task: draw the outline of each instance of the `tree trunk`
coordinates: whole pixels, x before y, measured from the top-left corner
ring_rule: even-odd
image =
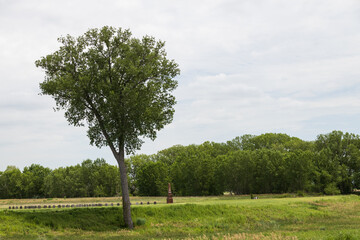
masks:
[[[127,227],[130,229],[133,229],[133,222],[131,216],[130,200],[129,195],[126,166],[125,164],[124,157],[124,148],[123,148],[119,150],[119,155],[115,156],[119,166],[120,176],[121,180],[122,194],[123,215],[123,218]]]

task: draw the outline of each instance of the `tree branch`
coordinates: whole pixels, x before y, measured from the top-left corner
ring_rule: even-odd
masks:
[[[116,156],[119,154],[116,150],[113,143],[112,142],[109,135],[106,130],[105,127],[104,123],[100,114],[92,102],[87,92],[85,92],[85,99],[86,101],[89,105],[90,109],[95,115],[95,116],[99,123],[99,125],[104,136],[110,148],[115,156]]]
[[[146,78],[142,80],[141,80],[135,84],[132,88],[133,89],[134,89],[141,84],[146,82],[147,81],[151,79],[152,78]]]

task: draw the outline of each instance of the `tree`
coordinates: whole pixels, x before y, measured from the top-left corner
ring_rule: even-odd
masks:
[[[138,195],[139,193],[138,181],[139,177],[139,172],[143,165],[144,165],[148,162],[151,161],[151,156],[145,155],[146,154],[141,154],[139,155],[134,155],[129,158],[126,163],[127,165],[129,179],[129,183],[130,193],[133,195]]]
[[[1,198],[22,198],[22,191],[23,187],[22,182],[22,176],[21,172],[17,167],[13,166],[8,166],[6,170],[0,175],[0,194]]]
[[[66,180],[66,169],[62,167],[61,167],[52,171],[44,180],[44,190],[47,197],[68,197],[70,196],[66,196],[67,189]]]
[[[23,176],[24,196],[29,198],[40,197],[45,197],[44,186],[44,180],[51,172],[51,170],[42,166],[38,164],[33,164],[29,167],[25,167],[23,171]]]
[[[55,110],[65,110],[65,117],[71,125],[80,126],[87,124],[88,128],[87,134],[90,139],[90,143],[98,147],[109,146],[119,166],[122,190],[123,213],[124,221],[128,228],[133,228],[131,215],[128,185],[124,155],[133,153],[140,148],[143,142],[142,138],[147,137],[154,140],[157,132],[172,121],[174,112],[175,97],[170,93],[177,87],[177,81],[173,79],[180,73],[177,62],[167,59],[163,41],[157,41],[152,37],[146,36],[141,39],[134,38],[129,30],[117,29],[106,26],[100,29],[91,29],[81,36],[76,38],[68,35],[57,40],[62,44],[59,50],[35,62],[36,66],[44,69],[46,76],[44,82],[40,83],[41,94],[52,96],[57,104]]]
[[[167,188],[169,180],[169,176],[167,174],[167,167],[163,162],[158,162],[148,161],[142,165],[138,170],[137,177],[137,184],[139,191],[139,195],[146,196],[167,196]]]
[[[321,154],[326,156],[321,159],[323,161],[318,164],[319,169],[324,169],[333,177],[331,182],[326,185],[329,185],[328,189],[332,190],[338,188],[342,194],[351,193],[355,186],[356,174],[360,169],[360,137],[357,135],[348,133],[344,133],[340,131],[332,131],[331,133],[325,134],[320,134],[315,142],[316,150]]]
[[[284,181],[286,181],[289,188],[284,191],[294,192],[299,191],[306,191],[310,190],[311,178],[314,174],[314,167],[313,165],[315,154],[309,150],[305,151],[298,150],[298,151],[286,153],[285,156],[285,177]]]

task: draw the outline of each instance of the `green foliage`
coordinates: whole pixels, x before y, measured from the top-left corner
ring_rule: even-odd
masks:
[[[217,167],[218,169],[218,163],[215,159],[217,155],[214,148],[218,148],[221,146],[206,142],[200,146],[192,145],[185,147],[179,148],[177,154],[172,156],[173,160],[173,164],[167,167],[170,169],[169,173],[173,183],[175,193],[180,195],[193,196],[216,195],[222,194],[222,188],[220,191],[216,177]],[[164,162],[164,154],[162,160]]]
[[[45,69],[46,78],[40,85],[42,94],[52,96],[56,103],[56,110],[65,109],[65,116],[69,123],[75,126],[82,126],[87,122],[89,142],[99,147],[110,146],[114,150],[120,151],[123,146],[129,154],[140,148],[142,142],[141,137],[148,137],[155,140],[156,132],[172,121],[174,111],[175,97],[169,93],[177,87],[177,83],[174,79],[180,72],[177,64],[172,60],[167,59],[164,47],[165,43],[149,36],[139,39],[132,37],[131,31],[106,26],[100,29],[91,29],[81,36],[76,38],[68,35],[57,40],[62,44],[59,50],[36,61],[36,66]]]
[[[142,218],[137,218],[136,223],[137,226],[141,226],[146,224],[146,219]]]
[[[322,191],[331,184],[334,183],[341,193],[351,193],[356,184],[357,175],[360,171],[360,137],[357,135],[346,133],[345,134],[340,131],[334,131],[328,134],[320,134],[315,142],[316,150],[319,155],[315,165],[317,167],[318,177],[317,181],[322,187]],[[335,185],[330,188],[334,189]]]
[[[340,190],[336,187],[336,183],[333,183],[333,182],[329,184],[325,187],[324,192],[325,194],[330,195],[336,195],[340,194]]]
[[[0,194],[1,198],[21,198],[23,194],[22,192],[23,186],[22,178],[20,170],[14,166],[8,166],[6,170],[1,174],[0,179]]]
[[[349,233],[341,233],[339,234],[335,237],[332,239],[337,240],[353,240],[358,239]]]
[[[49,168],[46,168],[38,164],[33,164],[29,167],[25,167],[23,171],[22,178],[24,189],[23,187],[24,197],[27,198],[34,198],[45,197],[44,181],[47,175],[49,175],[51,171]]]
[[[194,145],[184,146],[178,145],[161,151],[157,154],[150,156],[143,155],[129,158],[133,181],[134,194],[145,195],[158,195],[158,189],[164,188],[165,180],[171,181],[175,194],[184,196],[197,195],[219,195],[226,191],[237,194],[264,193],[305,192],[314,192],[328,194],[350,193],[355,188],[360,186],[360,139],[357,135],[335,131],[325,135],[319,135],[315,142],[308,142],[283,134],[243,135],[225,143],[227,144],[206,142],[200,145]],[[161,180],[158,185],[154,180],[156,174],[161,172]],[[146,187],[143,181],[136,181],[140,179],[148,179]],[[150,171],[143,170],[148,167],[152,166]]]
[[[100,197],[115,196],[119,195],[120,191],[119,171],[117,167],[107,164],[104,159],[98,159],[94,161],[90,160],[86,160],[80,165],[65,167],[61,167],[53,170],[34,164],[29,167],[25,167],[22,173],[17,167],[9,166],[6,171],[0,174],[0,198],[42,198],[46,197],[50,198],[57,197],[92,197],[96,196]]]
[[[137,185],[138,189],[140,195],[151,196],[161,196],[167,195],[167,185],[170,181],[167,177],[167,170],[165,165],[161,162],[155,162],[149,161],[142,165],[138,171]]]

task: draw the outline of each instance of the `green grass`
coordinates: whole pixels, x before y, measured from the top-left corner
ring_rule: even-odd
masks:
[[[62,209],[20,210],[10,210],[4,209],[6,203],[23,204],[25,200],[3,200],[2,204],[4,210],[0,211],[0,239],[158,239],[314,239],[360,239],[360,197],[354,195],[317,197],[285,198],[281,195],[261,195],[260,199],[252,200],[247,196],[197,197],[190,197],[174,198],[175,204],[164,204],[167,198],[132,198],[132,202],[152,202],[156,201],[161,204],[153,205],[132,205],[132,212],[133,220],[136,225],[134,230],[130,231],[123,228],[122,211],[120,207],[107,207]],[[112,198],[95,199],[61,199],[63,203],[90,202],[116,202],[120,199]],[[54,204],[60,203],[58,199],[45,200]],[[42,203],[44,199],[36,200]]]

